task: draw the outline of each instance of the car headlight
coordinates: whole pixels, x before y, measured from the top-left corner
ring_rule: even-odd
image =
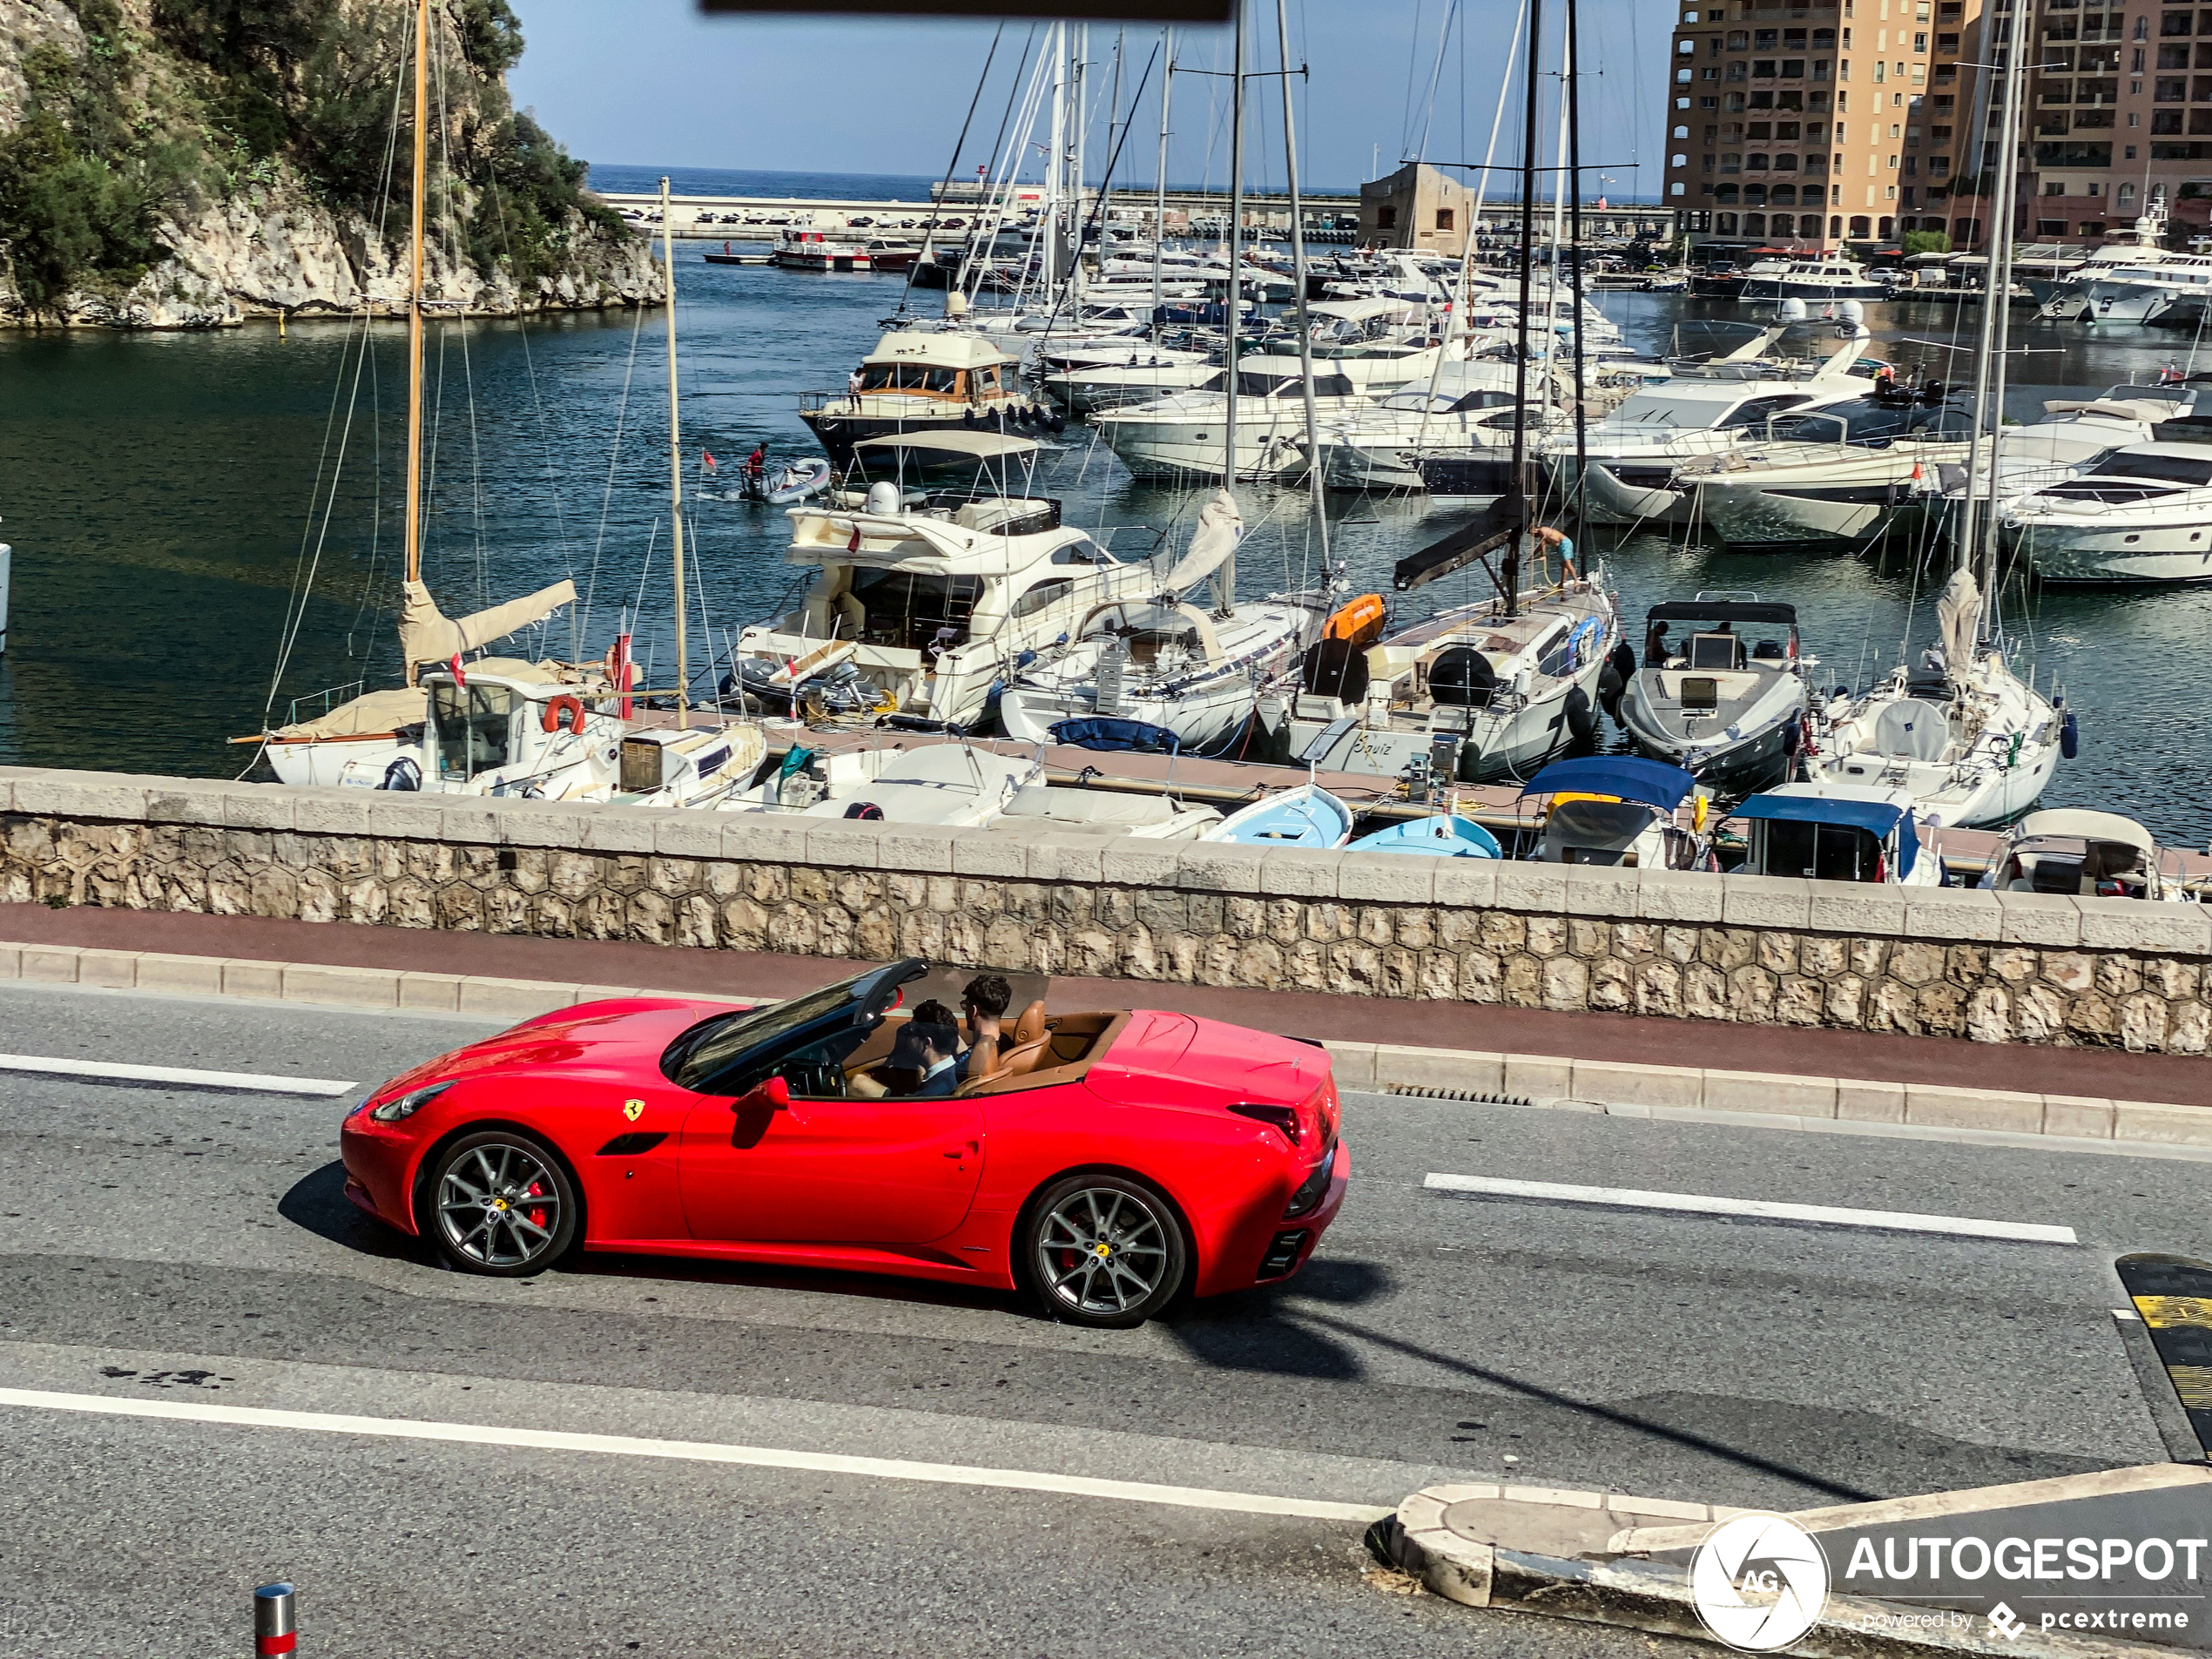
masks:
[[[451,1081],[423,1087],[395,1097],[372,1108],[368,1114],[370,1118],[380,1123],[395,1123],[409,1116],[453,1086]]]

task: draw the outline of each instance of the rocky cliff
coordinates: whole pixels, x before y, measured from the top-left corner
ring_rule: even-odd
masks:
[[[404,0],[0,0],[0,324],[185,327],[228,326],[254,314],[335,315],[404,307],[412,110],[412,6]],[[494,314],[658,303],[664,287],[648,246],[580,185],[584,169],[508,99],[503,76],[523,50],[519,27],[505,0],[434,0],[427,288],[442,314]]]

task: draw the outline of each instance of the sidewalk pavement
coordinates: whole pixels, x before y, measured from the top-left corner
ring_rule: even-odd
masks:
[[[1056,977],[1050,994],[1055,1002],[1158,1007],[1326,1040],[1797,1076],[2212,1105],[2212,1066],[2203,1057],[1973,1042],[1963,1040],[1298,992],[1273,992],[1147,981]],[[0,941],[249,960],[658,988],[741,997],[781,997],[848,975],[862,965],[841,959],[681,948],[620,941],[555,939],[123,909],[0,904]]]

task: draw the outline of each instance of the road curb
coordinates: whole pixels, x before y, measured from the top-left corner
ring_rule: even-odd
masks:
[[[2212,1149],[2212,1107],[1794,1075],[1331,1040],[1327,1043],[1340,1088],[1432,1098],[1552,1105],[1623,1116],[1737,1124],[1755,1116],[1783,1127],[1943,1132]],[[744,1003],[756,999],[700,992],[44,944],[0,944],[0,980],[200,996],[230,996],[329,1006],[520,1020],[578,1002],[615,996],[661,995]]]
[[[1474,1484],[1430,1487],[1408,1496],[1393,1516],[1370,1528],[1368,1548],[1381,1559],[1419,1580],[1433,1594],[1467,1606],[1570,1619],[1713,1642],[1693,1603],[1683,1567],[1613,1554],[1611,1546],[1644,1521],[1690,1536],[1743,1510],[1594,1492]],[[2005,1655],[2020,1659],[2176,1659],[2178,1649],[2073,1638],[2026,1629],[2009,1640],[1989,1634],[1986,1619],[1968,1616],[1960,1624],[1916,1625],[1930,1608],[1831,1594],[1817,1625],[1784,1651],[1810,1659],[1924,1659],[1939,1654]],[[1482,1505],[1484,1523],[1451,1525],[1456,1506]],[[1475,1535],[1484,1530],[1514,1534],[1536,1547],[1523,1549]]]

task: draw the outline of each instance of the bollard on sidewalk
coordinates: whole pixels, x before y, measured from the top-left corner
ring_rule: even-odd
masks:
[[[290,1655],[295,1650],[294,1587],[291,1582],[278,1582],[258,1587],[254,1593],[254,1615],[257,1656]]]

